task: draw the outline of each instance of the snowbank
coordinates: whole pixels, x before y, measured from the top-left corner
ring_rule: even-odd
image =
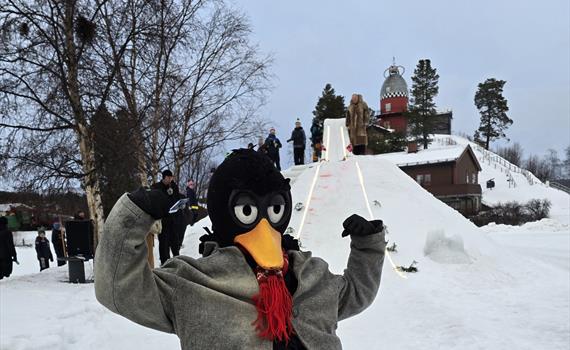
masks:
[[[430,258],[435,262],[451,264],[464,264],[472,262],[472,260],[465,251],[463,239],[460,235],[447,236],[443,230],[429,231],[424,248],[424,255]]]

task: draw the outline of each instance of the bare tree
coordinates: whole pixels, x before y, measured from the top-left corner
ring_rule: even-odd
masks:
[[[569,146],[564,149],[564,153],[566,157],[564,160],[563,165],[564,171],[564,175],[563,175],[566,179],[570,179],[570,146]]]
[[[2,26],[2,45],[0,49],[0,92],[2,117],[0,127],[7,129],[18,147],[13,147],[10,156],[16,168],[37,174],[48,169],[50,178],[69,179],[80,179],[86,193],[89,210],[97,233],[104,222],[99,182],[96,173],[95,155],[90,124],[90,114],[105,101],[99,92],[106,90],[112,83],[112,74],[106,74],[106,85],[100,86],[92,68],[97,65],[90,54],[90,48],[95,36],[95,27],[93,19],[99,15],[99,7],[88,9],[79,1],[37,1],[9,0],[0,4],[0,22]],[[3,147],[9,146],[3,142]]]
[[[546,158],[541,158],[537,155],[529,155],[524,164],[524,168],[532,173],[542,181],[544,181],[552,179],[552,168],[550,164]]]
[[[256,113],[263,104],[268,85],[268,67],[271,60],[267,57],[259,57],[256,47],[249,42],[250,29],[244,16],[229,8],[221,1],[162,0],[159,6],[152,2],[141,5],[129,2],[119,5],[107,3],[103,8],[105,33],[111,49],[111,60],[121,62],[118,66],[116,89],[132,115],[138,118],[141,127],[135,133],[139,138],[139,150],[138,157],[142,183],[149,179],[154,182],[161,167],[171,167],[178,178],[185,163],[195,154],[229,141],[249,136],[253,125],[257,123]],[[117,58],[113,48],[117,37],[128,36],[116,34],[127,31],[134,33],[132,41],[125,53]],[[112,6],[123,6],[124,17],[117,19]]]
[[[135,158],[140,183],[147,184],[149,179],[154,180],[161,167],[172,166],[178,176],[193,163],[205,175],[203,159],[211,159],[211,150],[222,149],[225,142],[251,136],[259,123],[257,112],[263,104],[268,85],[270,57],[260,57],[256,47],[249,40],[250,30],[246,18],[219,0],[128,0],[119,2],[104,0],[8,0],[0,4],[0,136],[0,162],[11,173],[17,172],[20,186],[33,189],[58,188],[62,190],[81,186],[86,194],[90,212],[98,232],[103,222],[100,179],[110,157],[98,156],[97,145],[110,145],[115,133],[104,132],[105,124],[93,122],[98,111],[107,110],[112,118],[118,114],[132,132],[121,141],[135,144],[126,156]]]
[[[521,145],[516,141],[513,145],[502,148],[498,148],[495,153],[507,160],[513,164],[520,167],[522,165],[523,155],[523,149]]]
[[[562,176],[562,168],[561,166],[562,164],[559,157],[558,158],[558,153],[556,150],[552,149],[548,149],[544,160],[547,165],[548,165],[550,174],[549,180],[553,180],[560,179]]]

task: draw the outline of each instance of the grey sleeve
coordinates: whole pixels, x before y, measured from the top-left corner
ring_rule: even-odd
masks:
[[[154,220],[134,204],[125,194],[117,202],[106,220],[95,257],[95,292],[97,300],[110,310],[144,326],[170,333],[174,333],[174,311],[172,307],[172,300],[176,286],[177,278],[175,273],[166,269],[151,270],[147,260],[147,252],[146,237]]]
[[[348,261],[347,266],[341,279],[341,286],[339,298],[338,321],[345,319],[359,313],[369,306],[374,300],[380,285],[384,256],[385,244],[384,232],[363,237],[351,237],[351,250]]]

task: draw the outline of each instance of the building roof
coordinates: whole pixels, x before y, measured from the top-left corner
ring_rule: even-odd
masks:
[[[388,68],[388,75],[385,80],[382,86],[380,95],[381,99],[389,98],[394,97],[408,97],[408,89],[407,84],[400,72],[398,66],[393,65]]]
[[[25,204],[19,203],[7,203],[3,204],[0,204],[0,212],[7,212],[11,210],[11,208],[20,208],[33,209],[33,207],[31,207]]]
[[[372,128],[380,132],[387,133],[392,133],[396,130],[389,128],[387,128],[377,124],[373,124],[368,126],[370,127],[368,128]]]
[[[392,162],[400,167],[445,163],[457,161],[465,152],[470,153],[473,160],[480,172],[481,167],[477,160],[477,159],[469,145],[455,145],[457,146],[443,148],[429,149],[422,149],[415,153],[399,152],[382,154],[378,155]]]

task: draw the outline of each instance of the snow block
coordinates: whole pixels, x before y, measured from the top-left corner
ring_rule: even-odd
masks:
[[[467,264],[472,262],[472,260],[466,252],[464,246],[463,238],[459,235],[447,236],[444,231],[445,230],[437,230],[429,231],[427,234],[424,250],[424,255],[428,257],[435,262],[445,264]]]

